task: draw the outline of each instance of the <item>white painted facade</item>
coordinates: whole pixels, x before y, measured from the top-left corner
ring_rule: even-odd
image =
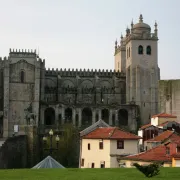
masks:
[[[151,125],[157,126],[168,121],[177,121],[177,118],[173,118],[167,117],[168,118],[162,117],[155,117],[153,118],[152,116],[151,121]]]
[[[83,158],[84,160],[84,165],[81,164],[80,168],[92,168],[92,163],[94,163],[94,168],[101,168],[101,163],[105,162],[105,168],[118,168],[119,166],[119,164],[117,160],[117,156],[115,155],[133,154],[137,154],[138,152],[138,141],[140,140],[124,140],[124,149],[117,149],[117,140],[105,140],[104,138],[103,143],[103,149],[99,149],[99,142],[102,141],[101,139],[82,139],[81,161],[81,163]],[[90,144],[90,150],[88,150],[88,144]]]

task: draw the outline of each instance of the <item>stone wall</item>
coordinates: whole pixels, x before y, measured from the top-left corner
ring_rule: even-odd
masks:
[[[159,112],[167,112],[165,113],[176,115],[179,120],[180,120],[180,80],[160,80],[159,83]]]
[[[8,138],[5,142],[0,149],[0,168],[4,169],[15,168],[26,168],[27,166],[27,137],[24,135],[20,135],[22,136],[17,136]]]
[[[19,126],[19,131],[17,135],[19,135],[23,134],[27,136],[27,166],[31,168],[32,167],[37,164],[40,160],[40,153],[39,155],[40,149],[40,144],[39,142],[40,138],[38,136],[37,127],[35,126]]]

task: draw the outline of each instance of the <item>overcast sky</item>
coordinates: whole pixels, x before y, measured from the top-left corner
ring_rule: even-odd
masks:
[[[180,50],[180,27],[179,23],[180,11],[180,0],[127,0],[43,0],[0,0],[0,57],[8,56],[9,48],[26,49],[39,49],[40,57],[46,60],[46,67],[61,68],[114,69],[114,42],[116,38],[120,39],[121,31],[124,35],[126,27],[130,25],[132,18],[134,23],[138,22],[139,14],[143,13],[144,22],[148,23],[154,31],[154,22],[157,21],[159,33],[159,66],[161,70],[161,79],[175,79],[180,78],[180,58],[179,54]]]

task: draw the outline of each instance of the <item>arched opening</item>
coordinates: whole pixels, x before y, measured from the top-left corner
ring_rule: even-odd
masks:
[[[143,46],[141,44],[138,48],[138,54],[143,54]]]
[[[70,108],[66,108],[65,111],[65,123],[69,123],[72,122],[72,109]]]
[[[127,49],[127,59],[128,57],[128,47]]]
[[[103,109],[101,113],[102,113],[101,117],[102,115],[102,120],[106,122],[107,123],[109,123],[109,110],[107,109]]]
[[[120,109],[118,112],[118,121],[120,126],[123,125],[123,126],[127,126],[128,124],[128,111],[124,109]]]
[[[54,125],[55,121],[55,110],[52,108],[47,108],[45,111],[44,115],[45,119],[45,120],[44,124],[47,125]]]
[[[151,46],[147,46],[146,50],[146,54],[149,55],[151,55]]]
[[[76,126],[78,126],[79,122],[79,115],[77,113],[75,119]]]
[[[113,114],[112,117],[112,125],[115,126],[115,114]]]
[[[92,125],[92,112],[90,108],[84,108],[82,111],[82,125],[86,125],[87,126]]]
[[[130,56],[130,46],[129,48],[129,58]]]
[[[25,72],[22,70],[20,74],[20,79],[21,83],[24,83],[25,76]]]
[[[63,124],[62,123],[62,115],[60,113],[58,117],[59,117],[59,125]]]

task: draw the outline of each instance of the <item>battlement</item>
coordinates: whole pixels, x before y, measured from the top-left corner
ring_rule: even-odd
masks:
[[[91,70],[87,69],[63,69],[61,68],[60,70],[58,69],[55,70],[54,68],[50,69],[49,67],[47,70],[46,68],[46,76],[56,76],[58,75],[62,77],[74,77],[78,76],[83,77],[92,77],[96,76],[101,77],[113,77],[111,76],[120,77],[125,77],[125,73],[123,73],[118,71],[112,70],[114,71],[110,70],[106,70],[102,69],[103,70],[99,69],[100,70],[94,69],[96,70],[92,69]]]
[[[38,57],[37,53],[36,55],[36,50],[29,49],[25,49],[19,50],[21,49],[17,50],[19,49],[10,49],[9,52],[9,56],[12,57]]]

